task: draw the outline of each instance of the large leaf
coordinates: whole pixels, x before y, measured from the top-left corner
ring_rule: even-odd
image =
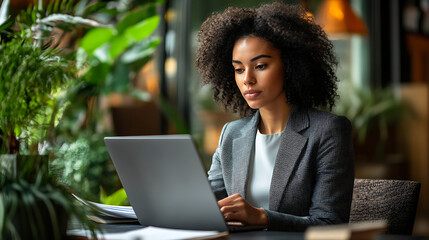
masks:
[[[10,28],[15,22],[14,18],[8,18],[6,21],[1,24],[0,25],[0,32]]]
[[[159,38],[155,38],[153,39],[148,39],[135,44],[121,56],[120,61],[124,63],[131,64],[136,62],[144,58],[151,56],[155,52],[157,47],[161,41],[161,39]]]
[[[92,55],[96,49],[100,47],[111,40],[115,34],[115,30],[110,28],[97,28],[88,32],[82,40],[80,46],[90,55]]]
[[[110,70],[110,65],[106,63],[101,63],[95,64],[93,65],[87,73],[86,71],[85,77],[88,83],[90,83],[94,85],[95,86],[102,85],[105,80],[106,76],[109,74]]]
[[[110,51],[110,55],[113,60],[119,55],[126,49],[135,43],[144,39],[150,36],[157,27],[160,19],[159,16],[153,16],[127,28],[124,33],[116,37],[111,46]]]
[[[0,8],[0,26],[4,24],[7,20],[9,16],[10,0],[3,0],[3,2]]]
[[[109,64],[113,63],[113,59],[110,56],[110,52],[109,52],[111,43],[108,42],[103,45],[95,50],[93,54],[94,58],[95,56],[97,60],[104,63],[109,63]]]
[[[59,26],[60,24],[77,25],[82,25],[92,27],[105,28],[109,27],[107,25],[101,24],[99,22],[89,19],[84,18],[77,16],[73,16],[66,14],[52,14],[48,16],[39,20],[38,24],[44,24],[52,26]]]
[[[87,16],[91,14],[99,12],[105,9],[108,4],[107,2],[97,2],[85,8],[83,13],[82,14],[83,16]]]
[[[132,39],[136,41],[139,41],[151,35],[157,27],[161,18],[158,16],[153,16],[132,26],[125,30],[125,34],[127,37]]]
[[[100,190],[100,202],[104,204],[111,205],[123,205],[124,203],[128,203],[128,199],[125,190],[122,188],[110,195],[107,195],[103,189]]]
[[[128,27],[132,26],[144,20],[157,14],[156,9],[156,5],[154,4],[147,4],[144,6],[136,9],[125,15],[123,19],[119,22],[117,26],[117,30],[120,34],[126,31]]]
[[[114,67],[114,71],[112,75],[111,75],[107,78],[103,87],[102,91],[104,94],[108,94],[112,92],[124,93],[127,92],[130,86],[130,80],[129,76],[130,70],[130,66],[119,62],[117,62]]]
[[[79,0],[75,6],[74,10],[74,14],[78,16],[84,16],[84,12],[85,12],[87,7],[91,7],[89,6],[87,6],[90,1],[91,0],[80,0],[80,2]]]
[[[127,36],[123,35],[118,35],[120,36],[115,36],[111,42],[110,48],[109,51],[109,55],[111,59],[114,59],[119,55],[127,48],[135,42],[131,39],[128,39]]]

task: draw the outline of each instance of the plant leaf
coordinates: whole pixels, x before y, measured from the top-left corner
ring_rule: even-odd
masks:
[[[153,16],[130,27],[125,30],[125,34],[127,37],[132,39],[136,41],[139,41],[147,37],[153,33],[153,32],[157,27],[160,20],[160,16]]]
[[[108,3],[106,2],[97,2],[85,8],[83,12],[82,13],[83,16],[87,16],[93,13],[95,13],[101,10],[105,9]]]
[[[135,45],[120,56],[120,61],[124,63],[130,64],[149,56],[150,56],[155,52],[157,47],[161,41],[161,39],[159,38],[149,40],[145,41],[140,41],[139,43],[133,44]]]
[[[126,14],[122,20],[117,24],[117,30],[120,34],[126,31],[128,27],[132,26],[148,18],[156,15],[157,14],[156,9],[156,5],[154,4],[146,4],[146,5],[130,12]]]
[[[102,204],[115,205],[122,205],[128,200],[125,190],[122,188],[112,194],[108,196],[104,196],[104,198],[99,200],[103,200]]]
[[[12,26],[15,22],[16,21],[12,18],[8,18],[6,21],[1,24],[0,25],[0,32],[5,30]]]
[[[108,94],[112,92],[124,93],[128,90],[130,83],[130,79],[128,75],[130,72],[130,67],[127,65],[120,62],[117,62],[114,66],[113,74],[110,75],[110,77],[106,78],[102,91],[104,94]]]
[[[130,45],[133,43],[132,39],[126,39],[128,38],[124,35],[120,35],[113,38],[109,51],[109,54],[111,59],[114,59],[120,54]]]
[[[3,2],[0,8],[0,26],[4,24],[7,20],[9,17],[10,0],[3,0]]]
[[[53,26],[59,26],[58,22],[59,23],[74,25],[80,24],[81,25],[92,27],[102,28],[106,28],[109,26],[100,23],[94,20],[80,17],[81,16],[73,16],[66,14],[52,14],[44,18],[40,19],[39,23],[48,25]]]
[[[133,44],[137,42],[142,40],[152,34],[158,25],[160,19],[159,16],[153,16],[134,25],[126,29],[124,33],[115,38],[111,45],[110,54],[111,58],[114,59],[119,55],[127,48]]]
[[[88,32],[85,36],[81,41],[80,46],[90,55],[92,55],[95,50],[104,44],[110,41],[114,35],[114,29],[110,28],[97,28]]]
[[[84,16],[84,14],[87,4],[91,1],[89,0],[80,0],[82,1],[78,1],[76,5],[74,10],[74,14],[78,16]]]

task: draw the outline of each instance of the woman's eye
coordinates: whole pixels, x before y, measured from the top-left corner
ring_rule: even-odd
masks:
[[[266,68],[267,64],[259,64],[261,65],[257,65],[256,68],[256,69],[261,70]]]
[[[244,72],[244,70],[242,69],[235,69],[235,72],[239,74]]]

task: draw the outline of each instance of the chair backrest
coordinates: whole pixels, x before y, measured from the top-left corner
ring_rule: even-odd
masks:
[[[351,208],[350,218],[349,223],[353,222],[377,220],[387,220],[388,224],[387,234],[412,234],[421,184],[419,182],[404,180],[361,179],[355,179],[354,184],[353,198]]]

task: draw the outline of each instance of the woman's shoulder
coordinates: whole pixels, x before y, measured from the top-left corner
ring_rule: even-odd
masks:
[[[251,116],[250,116],[242,118],[226,123],[224,127],[224,131],[227,133],[242,133],[243,131],[245,132],[254,128],[257,124],[258,118],[253,115]]]
[[[337,125],[343,125],[350,126],[351,124],[350,122],[345,116],[337,115],[333,113],[327,111],[311,108],[307,110],[307,113],[309,117],[311,123],[318,125],[320,124],[325,125],[327,124],[332,125],[330,124]]]
[[[306,110],[310,118],[327,119],[345,118],[344,116],[338,115],[334,113],[324,110],[322,110],[314,108],[308,108]]]
[[[227,145],[232,144],[232,140],[235,139],[240,138],[251,133],[253,131],[255,131],[256,125],[255,121],[255,117],[249,116],[251,117],[247,117],[232,121],[226,123],[223,127],[219,141],[219,146],[222,145]]]

